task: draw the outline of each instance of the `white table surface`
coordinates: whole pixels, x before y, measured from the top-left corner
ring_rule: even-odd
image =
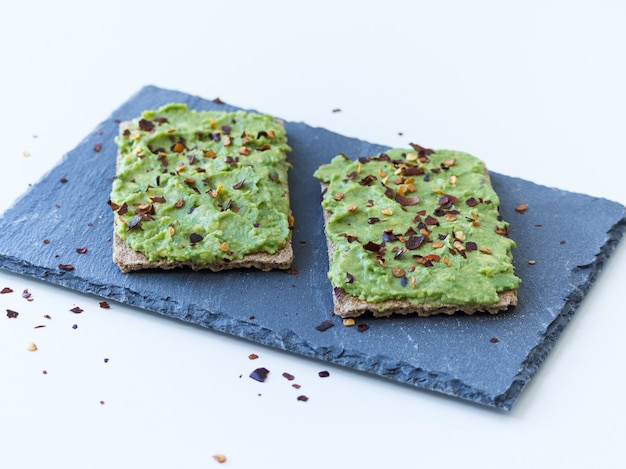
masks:
[[[291,1],[25,1],[0,6],[0,136],[0,211],[4,210],[123,102],[147,83],[255,109],[377,143],[399,146],[415,141],[428,147],[462,149],[482,158],[491,170],[547,185],[626,203],[624,160],[626,149],[626,6],[620,1],[441,2]],[[107,310],[98,307],[99,299],[0,270],[0,286],[15,290],[0,296],[0,467],[143,468],[496,467],[619,467],[626,459],[626,365],[626,314],[623,297],[626,268],[626,242],[622,242],[553,350],[510,413],[496,411],[267,348],[115,303]],[[266,383],[254,382],[247,374],[260,365],[272,371]],[[300,391],[280,376],[283,371],[295,375]],[[19,311],[19,318],[8,320],[4,309]],[[228,457],[223,466],[212,458],[218,453]],[[67,311],[77,305],[86,310],[78,316]],[[37,343],[37,352],[26,351],[29,342]],[[308,403],[295,400],[300,393],[309,396]],[[33,296],[30,302],[21,296],[26,288]],[[329,378],[317,377],[320,370],[329,370]]]

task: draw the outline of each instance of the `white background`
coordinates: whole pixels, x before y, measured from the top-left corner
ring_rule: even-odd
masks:
[[[429,147],[465,150],[482,158],[491,170],[544,184],[626,203],[623,161],[626,149],[626,8],[621,1],[441,1],[184,1],[20,1],[0,5],[0,163],[0,211],[5,209],[125,100],[147,83],[255,109],[377,143],[398,146],[414,141]],[[555,348],[510,413],[499,412],[273,350],[114,303],[109,310],[98,308],[99,299],[0,271],[0,288],[11,287],[15,293],[0,295],[0,467],[129,468],[200,468],[221,466],[212,456],[220,453],[228,457],[222,468],[408,467],[618,467],[626,461],[625,348],[626,313],[622,294],[626,268],[626,242],[622,242]],[[261,385],[246,376],[259,365],[271,370],[269,379]],[[300,391],[280,376],[283,371],[295,375]],[[4,309],[18,310],[19,318],[8,320]],[[77,305],[85,310],[79,316],[67,311]],[[29,341],[38,344],[36,353],[25,350]],[[32,303],[21,297],[26,288],[32,295]],[[309,396],[308,403],[295,400],[300,393]],[[320,370],[329,370],[329,378],[318,378]]]

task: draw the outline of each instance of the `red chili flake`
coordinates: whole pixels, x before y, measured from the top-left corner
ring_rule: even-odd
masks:
[[[375,252],[379,252],[382,247],[381,245],[376,243],[372,241],[368,241],[367,243],[363,245],[363,248],[369,251]]]
[[[491,343],[498,343],[499,341],[499,339],[495,337],[492,337],[490,340]]]
[[[253,371],[249,376],[251,378],[259,382],[264,382],[270,372],[269,370],[263,367],[262,368],[258,368]]]
[[[0,289],[0,294],[5,294],[12,293],[13,291],[12,289],[8,287],[4,287],[1,291]]]
[[[199,242],[203,240],[203,236],[200,235],[196,233],[191,233],[189,237],[191,243],[194,244]]]
[[[222,463],[226,462],[227,459],[225,455],[221,454],[215,454],[217,455],[213,455],[213,457],[218,463]]]
[[[300,389],[301,387],[301,385],[296,383],[292,384],[292,387],[296,389]]]
[[[359,323],[361,324],[357,324],[357,330],[360,332],[364,332],[368,330],[369,328],[369,326],[365,323]]]
[[[477,206],[479,202],[473,197],[471,197],[466,200],[466,202],[467,206],[472,207]]]
[[[439,221],[435,218],[430,215],[429,215],[424,219],[424,223],[426,223],[426,225],[433,226],[439,226]]]
[[[183,198],[181,198],[174,204],[175,208],[181,208],[184,204],[185,202]]]
[[[518,213],[523,213],[529,209],[528,205],[524,203],[521,203],[517,205],[515,209]]]
[[[22,297],[30,301],[32,301],[32,294],[27,290],[29,289],[25,289],[22,294]]]
[[[6,310],[7,314],[7,317],[11,319],[12,318],[17,318],[19,314],[18,312],[8,309]]]
[[[381,221],[380,218],[376,217],[369,217],[367,221],[368,224],[373,224],[377,223]]]
[[[297,397],[297,400],[300,401],[305,402],[309,400],[309,398],[308,397],[304,395],[301,395]]]
[[[354,276],[351,274],[347,272],[346,273],[346,282],[344,283],[353,283],[354,279]]]
[[[560,239],[559,244],[564,245],[562,244],[566,244],[566,241],[565,240],[561,240]]]
[[[100,152],[102,148],[102,145],[99,143],[98,143],[94,145],[93,150],[96,152]]]
[[[365,177],[360,181],[359,180],[359,185],[365,186],[369,186],[377,179],[376,176],[372,175],[368,175]]]
[[[44,325],[38,325],[33,328],[35,329],[47,327]]]
[[[108,363],[109,362],[109,358],[105,358],[103,359],[104,363]]]
[[[46,245],[50,243],[50,240],[46,238],[46,239],[43,240],[43,244]]]
[[[83,247],[81,248],[76,248],[76,252],[79,254],[86,254],[88,250],[87,247]]]
[[[282,376],[288,380],[291,381],[295,379],[295,376],[289,373],[285,372],[281,374],[283,375]]]
[[[104,405],[105,403],[105,401],[101,400],[100,403],[100,405]]]
[[[320,378],[325,378],[330,376],[330,373],[327,371],[321,371],[317,373]]]
[[[78,325],[77,324],[73,324],[72,327],[72,329],[77,329],[78,327]]]
[[[254,360],[259,358],[260,357],[256,354],[252,353],[253,354],[248,355],[248,357],[250,360]]]
[[[58,181],[63,184],[64,184],[68,182],[68,179],[64,177],[63,177]]]
[[[286,272],[291,275],[298,275],[299,271],[298,270],[294,268],[289,268],[291,269],[287,269]]]
[[[213,99],[212,102],[214,102],[214,103],[222,105],[225,104],[219,97],[217,97]]]
[[[84,310],[77,306],[71,309],[70,310],[70,311],[76,314],[79,314],[83,312]]]
[[[465,243],[465,247],[467,251],[474,251],[478,249],[477,246],[478,245],[474,242],[469,241]]]
[[[128,212],[128,205],[125,201],[122,206],[119,209],[117,213],[121,216]]]
[[[46,319],[51,319],[51,316],[47,314],[46,313],[43,317]]]
[[[154,123],[151,121],[143,118],[139,120],[138,125],[140,129],[146,131],[151,132],[154,128]]]
[[[411,250],[417,249],[418,248],[422,245],[425,240],[425,236],[410,236],[406,242],[405,245],[406,249]]]
[[[105,301],[100,301],[99,304],[100,308],[107,309],[111,308],[110,307],[109,303]]]
[[[245,183],[245,179],[242,179],[242,180],[238,182],[231,187],[235,190],[236,190],[240,189],[244,184]]]
[[[333,322],[327,319],[323,321],[314,328],[317,330],[323,332],[330,328],[334,326]]]
[[[42,374],[46,375],[48,373],[45,369],[44,371],[43,369]]]
[[[58,267],[61,270],[66,271],[70,271],[74,270],[74,266],[71,264],[59,264]]]
[[[252,315],[249,317],[249,320],[255,320],[256,318],[256,316]]]
[[[410,206],[418,204],[420,200],[420,198],[416,196],[417,197],[407,197],[402,195],[398,193],[396,193],[394,197],[395,201],[399,203],[400,205],[405,206]]]

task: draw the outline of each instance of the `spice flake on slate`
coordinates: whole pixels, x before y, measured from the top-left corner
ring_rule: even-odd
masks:
[[[12,293],[13,291],[12,289],[8,287],[4,287],[1,291],[0,289],[0,294],[5,294]]]
[[[330,376],[330,375],[329,371],[324,370],[317,373],[320,378],[325,378]]]
[[[285,372],[281,374],[283,375],[282,376],[288,380],[291,381],[295,379],[295,376],[289,373]]]
[[[100,308],[107,309],[111,308],[110,307],[109,303],[105,301],[100,301],[99,304]]]
[[[13,318],[17,318],[19,314],[18,312],[8,309],[6,310],[7,314],[7,317],[11,319]]]
[[[254,370],[249,376],[251,378],[259,382],[264,382],[270,372],[269,370],[263,367]]]
[[[309,398],[308,397],[304,395],[301,395],[297,397],[297,400],[300,401],[305,402],[309,400]]]
[[[365,323],[359,323],[361,324],[357,324],[357,330],[360,332],[364,332],[368,330],[369,328],[369,326]]]
[[[521,203],[517,205],[515,209],[518,213],[523,213],[529,209],[528,205],[524,203]]]
[[[490,340],[491,343],[498,343],[499,341],[500,340],[495,337],[492,337]]]
[[[95,144],[93,150],[96,152],[100,152],[102,148],[102,145],[100,143],[96,143],[98,144]]]
[[[323,321],[315,327],[316,329],[317,330],[322,332],[334,326],[334,325],[329,319]]]
[[[61,270],[66,271],[70,271],[74,270],[74,266],[71,264],[59,264],[58,267]]]
[[[80,248],[76,248],[76,252],[79,254],[86,254],[88,250],[87,247],[82,247]]]
[[[79,314],[83,312],[84,310],[77,306],[71,309],[70,310],[70,311],[76,314]]]

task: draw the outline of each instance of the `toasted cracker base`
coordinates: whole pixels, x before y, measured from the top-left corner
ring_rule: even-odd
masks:
[[[286,244],[280,250],[273,254],[263,252],[247,254],[242,259],[218,262],[210,264],[199,264],[189,261],[169,261],[164,259],[156,262],[149,261],[144,254],[130,248],[118,234],[114,232],[113,243],[113,260],[124,273],[145,269],[158,268],[167,270],[182,267],[188,267],[196,271],[208,269],[214,272],[237,268],[255,268],[265,271],[276,269],[288,269],[293,261],[293,251],[290,232]]]
[[[362,315],[369,311],[376,317],[388,317],[394,314],[416,314],[423,317],[439,314],[446,314],[450,315],[459,312],[471,315],[477,312],[484,312],[495,314],[517,304],[517,290],[509,290],[500,292],[498,302],[488,305],[464,305],[446,304],[416,303],[400,300],[387,300],[375,303],[366,301],[347,293],[341,289],[333,289],[334,314],[343,318],[354,318]],[[329,262],[332,262],[332,258],[335,247],[331,240],[326,236],[327,247]],[[327,224],[331,214],[323,210],[324,224]],[[327,189],[327,185],[322,182],[321,186],[323,194]]]
[[[491,314],[495,314],[517,304],[517,290],[510,290],[499,293],[499,301],[491,305],[465,305],[443,304],[433,305],[429,303],[424,303],[416,304],[398,300],[388,300],[376,303],[371,303],[357,298],[342,291],[338,294],[333,294],[334,304],[334,313],[343,318],[358,317],[370,310],[374,317],[387,317],[393,314],[416,314],[419,316],[425,317],[437,314],[446,314],[450,315],[458,312],[462,312],[470,315],[477,312],[486,312]]]

